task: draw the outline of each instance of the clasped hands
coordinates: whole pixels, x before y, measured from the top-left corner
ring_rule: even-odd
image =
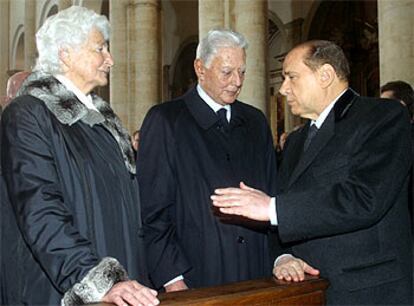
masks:
[[[214,206],[218,207],[221,212],[225,214],[230,214],[242,216],[252,220],[263,221],[270,221],[269,209],[271,198],[263,192],[259,190],[250,187],[241,182],[240,184],[240,188],[224,188],[215,190],[215,194],[210,197]],[[303,281],[305,277],[305,273],[312,275],[319,275],[319,271],[300,259],[288,254],[286,254],[279,257],[276,261],[273,269],[273,273],[277,279],[296,282]]]

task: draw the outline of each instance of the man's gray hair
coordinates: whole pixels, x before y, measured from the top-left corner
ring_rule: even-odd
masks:
[[[109,40],[110,30],[110,24],[106,17],[84,7],[78,6],[74,6],[61,11],[55,15],[49,17],[36,33],[36,43],[39,55],[33,71],[41,71],[53,74],[62,72],[61,63],[59,57],[59,51],[67,47],[76,48],[80,46],[87,41],[89,33],[94,29],[98,30],[103,36],[105,40]]]
[[[247,41],[243,35],[237,32],[231,30],[225,29],[215,29],[209,31],[206,36],[202,39],[197,48],[196,58],[202,60],[205,66],[208,67],[210,66],[211,62],[217,53],[219,49],[224,48],[240,48],[245,50],[249,47]]]

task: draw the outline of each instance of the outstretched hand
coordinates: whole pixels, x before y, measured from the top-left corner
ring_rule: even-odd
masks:
[[[269,207],[271,198],[261,191],[250,187],[241,182],[240,184],[240,188],[230,188],[216,189],[215,194],[211,196],[213,205],[219,208],[221,213],[228,214],[239,215],[253,220],[262,221],[269,221]]]
[[[279,259],[275,265],[273,269],[273,273],[276,278],[280,280],[299,282],[305,280],[305,273],[316,276],[320,274],[319,270],[318,270],[309,265],[304,261],[291,255],[285,255]]]

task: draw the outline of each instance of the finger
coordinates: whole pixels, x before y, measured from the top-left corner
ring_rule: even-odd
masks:
[[[306,263],[304,263],[304,272],[305,272],[311,275],[319,275],[320,271],[319,270],[314,268]]]
[[[291,281],[292,279],[292,278],[288,271],[284,266],[283,269],[282,267],[280,273],[283,279],[287,281]]]
[[[276,279],[290,281],[289,276],[285,269],[286,268],[275,267],[274,271],[274,275],[278,278]]]
[[[294,282],[299,282],[300,278],[299,274],[296,268],[297,267],[291,266],[288,268],[288,272],[290,276]]]
[[[148,288],[144,289],[142,291],[143,296],[144,296],[150,301],[152,305],[157,305],[159,304],[159,300],[155,297],[152,291],[155,291]]]
[[[228,188],[222,188],[216,189],[215,188],[214,193],[220,195],[234,194],[238,194],[242,192],[242,190],[238,188],[230,187]]]
[[[210,198],[212,200],[215,202],[225,205],[223,204],[227,204],[228,201],[232,199],[233,198],[229,195],[211,195]]]
[[[144,293],[147,298],[154,301],[155,302],[159,303],[158,299],[154,298],[158,295],[158,292],[157,291],[150,288],[142,285],[136,281],[133,281],[132,284],[137,292],[142,293]]]
[[[241,183],[239,185],[242,190],[255,191],[255,189],[248,186],[243,182],[239,182]]]
[[[244,215],[243,211],[242,211],[236,207],[226,208],[222,207],[221,206],[219,210],[224,214],[240,215],[242,216]]]
[[[112,301],[108,301],[111,302],[117,305],[118,306],[125,306],[127,305],[125,301],[119,296],[117,296],[113,298]]]
[[[151,300],[150,300],[140,291],[135,291],[134,294],[126,294],[121,297],[128,303],[128,305],[134,306],[143,305],[152,305]]]

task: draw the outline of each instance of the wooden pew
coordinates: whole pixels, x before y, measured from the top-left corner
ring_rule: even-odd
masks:
[[[297,283],[280,281],[273,278],[261,279],[228,284],[220,286],[196,289],[191,289],[186,291],[167,293],[159,293],[160,306],[167,306],[190,305],[205,306],[218,305],[223,306],[227,305],[270,306],[296,306],[325,305],[325,291],[328,286],[328,281],[316,277],[312,277],[308,276],[303,282]],[[109,306],[110,304],[100,303],[102,304],[93,304],[96,306]]]

